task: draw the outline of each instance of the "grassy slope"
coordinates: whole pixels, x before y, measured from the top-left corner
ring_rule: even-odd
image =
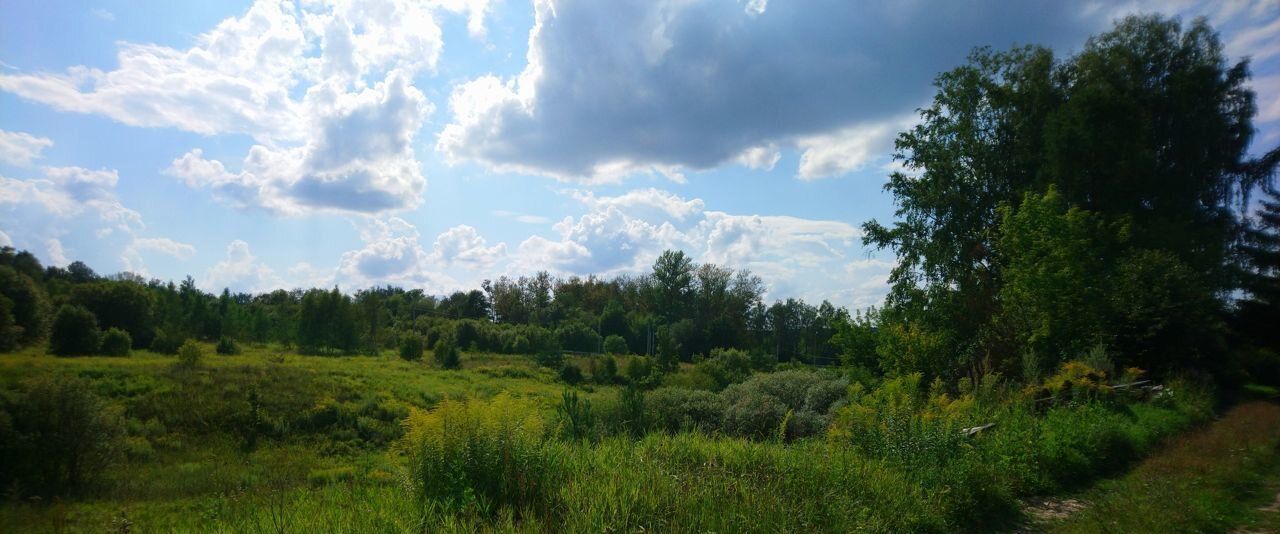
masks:
[[[1062,532],[1224,532],[1242,526],[1245,531],[1280,532],[1280,512],[1262,512],[1257,509],[1272,502],[1280,485],[1280,406],[1261,401],[1236,407],[1212,425],[1178,438],[1123,477],[1103,483],[1081,497],[1089,506],[1052,530]]]

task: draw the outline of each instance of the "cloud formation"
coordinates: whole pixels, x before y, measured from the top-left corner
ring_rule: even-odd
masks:
[[[41,158],[43,150],[54,144],[50,139],[36,136],[23,132],[11,132],[0,129],[0,163],[18,166],[28,166],[35,160]]]
[[[453,161],[474,160],[495,168],[592,181],[613,179],[630,172],[649,170],[670,174],[682,168],[706,169],[732,160],[767,168],[773,154],[759,147],[794,146],[807,139],[815,152],[800,176],[811,177],[854,168],[867,158],[866,145],[881,149],[883,140],[839,144],[814,137],[853,131],[890,139],[893,131],[867,132],[926,101],[934,74],[962,61],[969,48],[981,45],[1005,47],[1018,43],[1074,44],[1105,21],[1072,3],[1056,1],[929,3],[819,1],[778,5],[686,2],[678,0],[609,2],[535,1],[536,24],[530,33],[526,69],[509,80],[486,74],[458,86],[449,100],[454,120],[441,131],[436,147]],[[839,162],[834,148],[843,148],[849,163]]]
[[[177,158],[169,172],[193,187],[206,187],[231,205],[293,215],[319,211],[375,213],[419,206],[426,183],[411,144],[432,106],[412,83],[415,73],[435,69],[443,44],[435,12],[441,10],[467,14],[469,32],[483,37],[487,0],[443,0],[428,2],[405,0],[365,0],[295,3],[281,0],[257,0],[244,15],[227,19],[197,38],[186,51],[152,44],[120,43],[117,69],[106,71],[77,66],[62,73],[0,74],[0,89],[63,111],[99,114],[132,126],[173,128],[207,135],[244,133],[257,142],[234,171],[223,162],[206,160],[198,147]]]

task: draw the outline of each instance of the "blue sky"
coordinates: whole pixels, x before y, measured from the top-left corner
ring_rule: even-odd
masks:
[[[860,308],[881,301],[892,256],[862,247],[859,225],[870,218],[892,219],[892,200],[882,192],[894,136],[930,98],[932,76],[961,62],[972,47],[1046,44],[1067,55],[1126,12],[1157,12],[1189,18],[1204,15],[1220,30],[1231,58],[1251,57],[1259,108],[1256,149],[1280,143],[1280,3],[1274,0],[1089,2],[976,0],[971,2],[723,1],[466,0],[400,1],[1,1],[0,25],[0,243],[30,250],[50,265],[81,259],[105,274],[126,270],[167,280],[192,275],[204,289],[250,291],[338,284],[346,290],[386,283],[440,292],[476,287],[482,279],[547,270],[563,276],[644,272],[661,249],[680,248],[701,260],[751,270],[766,279],[770,299],[795,296]]]

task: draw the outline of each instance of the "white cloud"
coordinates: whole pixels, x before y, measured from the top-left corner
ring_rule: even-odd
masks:
[[[119,43],[118,68],[107,71],[76,66],[63,73],[0,73],[0,89],[63,111],[99,114],[132,126],[174,128],[202,134],[247,134],[257,141],[237,171],[228,171],[222,162],[206,161],[198,148],[177,159],[171,171],[192,186],[207,186],[232,204],[290,214],[323,211],[371,213],[416,207],[420,202],[426,183],[410,144],[433,107],[411,82],[417,72],[435,69],[443,44],[435,10],[465,13],[471,34],[483,37],[487,0],[440,0],[428,3],[405,0],[304,1],[258,0],[242,16],[225,19],[184,50],[149,44]]]
[[[122,204],[115,192],[118,176],[115,170],[91,170],[78,167],[44,167],[44,178],[27,180],[15,179],[0,176],[0,204],[13,204],[37,207],[52,215],[65,218],[87,213],[96,214],[99,220],[109,226],[125,230],[143,226],[140,214]]]
[[[65,253],[64,246],[58,238],[51,237],[45,241],[48,263],[53,266],[63,266],[70,263]]]
[[[914,115],[872,124],[862,124],[828,133],[798,138],[795,144],[802,152],[797,175],[801,180],[809,180],[840,175],[860,169],[877,159],[886,158],[891,152],[896,134],[914,122]]]
[[[33,160],[40,158],[44,149],[53,145],[52,141],[47,138],[34,136],[23,132],[10,132],[0,129],[0,162],[18,166],[29,166]]]
[[[13,246],[13,242],[9,235],[0,229],[0,246]]]
[[[879,272],[857,273],[846,269],[847,258],[861,251],[860,230],[845,222],[766,215],[741,215],[705,210],[702,199],[685,199],[669,192],[653,189],[640,189],[610,198],[572,191],[566,192],[581,202],[586,212],[577,217],[568,217],[555,225],[553,238],[533,234],[519,245],[505,271],[509,274],[523,274],[542,269],[566,275],[647,273],[658,254],[665,249],[683,249],[698,261],[748,269],[763,276],[770,285],[770,298],[798,296],[815,301],[834,296],[839,304],[859,303],[875,297],[872,290],[852,291],[848,289],[870,277],[880,277]]]
[[[205,285],[208,290],[217,292],[227,288],[234,292],[261,292],[283,287],[283,282],[270,267],[260,262],[251,252],[249,244],[242,240],[232,240],[227,248],[225,257],[210,268],[205,279]]]
[[[167,255],[177,259],[185,261],[191,259],[197,251],[194,246],[186,243],[182,243],[168,238],[142,238],[134,237],[124,249],[120,259],[124,266],[125,271],[145,276],[149,276],[143,256],[143,252],[155,252]]]
[[[494,210],[490,213],[497,217],[509,218],[521,223],[528,224],[547,224],[551,220],[544,216],[518,213],[505,210]]]
[[[91,10],[91,14],[100,19],[104,21],[110,22],[114,22],[116,19],[115,15],[110,11],[106,9],[102,8],[95,8]]]
[[[486,269],[506,255],[506,243],[499,243],[493,246],[487,246],[486,240],[472,227],[465,225],[458,225],[447,230],[438,236],[433,245],[433,256],[448,265],[461,264],[473,269]]]
[[[410,84],[406,74],[394,70],[385,80],[358,93],[345,93],[314,88],[311,93],[320,113],[314,119],[311,137],[306,145],[287,149],[275,149],[262,145],[252,146],[238,173],[231,172],[219,161],[205,159],[202,150],[195,149],[174,160],[166,172],[181,179],[190,186],[208,188],[222,200],[241,208],[259,208],[277,213],[293,215],[317,211],[368,213],[417,207],[427,184],[412,150],[412,141],[431,108],[422,93]]]

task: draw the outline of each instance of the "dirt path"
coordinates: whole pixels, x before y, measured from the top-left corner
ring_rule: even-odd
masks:
[[[1176,438],[1121,477],[1105,481],[1079,495],[1057,498],[1029,499],[1024,509],[1029,520],[1022,532],[1050,531],[1055,532],[1280,532],[1280,494],[1271,499],[1280,486],[1280,405],[1264,402],[1253,402],[1237,406],[1209,425]]]

